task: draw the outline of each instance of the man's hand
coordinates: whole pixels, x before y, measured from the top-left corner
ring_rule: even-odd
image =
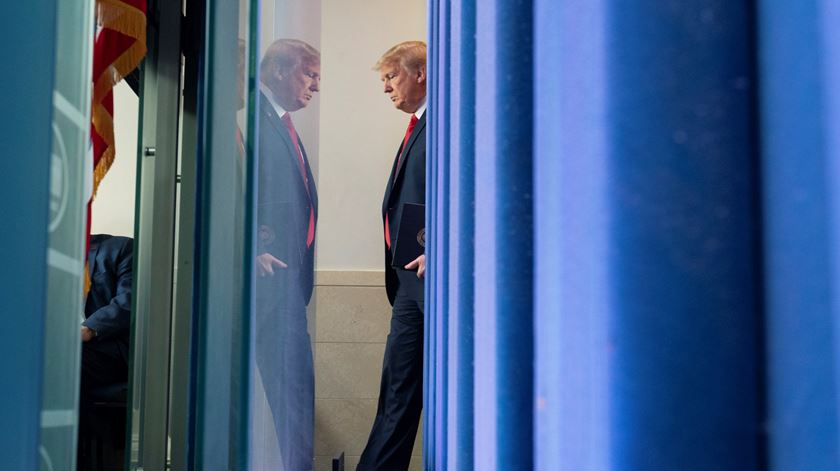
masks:
[[[274,276],[274,268],[288,268],[287,264],[268,253],[264,253],[256,257],[258,274],[262,277],[267,276]]]
[[[91,340],[95,337],[95,331],[91,329],[86,326],[81,326],[81,337],[83,342],[87,342]]]
[[[408,270],[417,269],[417,277],[422,279],[424,277],[426,265],[425,260],[425,255],[421,255],[413,261],[403,267]]]

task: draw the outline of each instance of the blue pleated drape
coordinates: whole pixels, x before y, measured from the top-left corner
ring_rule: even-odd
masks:
[[[743,1],[695,0],[668,2],[649,0],[430,0],[430,62],[429,252],[425,469],[480,470],[819,470],[840,469],[840,94],[840,4],[832,0]]]
[[[433,203],[428,206],[428,225],[436,231],[428,239],[437,241],[428,247],[430,260],[428,275],[430,286],[427,306],[436,316],[428,316],[427,345],[427,385],[425,427],[427,436],[435,436],[435,440],[424,440],[426,469],[472,469],[474,461],[473,432],[474,299],[475,229],[475,56],[476,0],[430,4],[430,36],[432,44],[448,44],[446,48],[431,48],[429,59],[429,100],[442,118],[429,123],[436,128],[430,134],[433,151],[437,158],[429,160],[428,185]]]
[[[762,171],[764,211],[767,352],[769,460],[773,470],[840,470],[840,313],[840,129],[840,101],[837,94],[840,81],[840,3],[830,0],[803,0],[782,2],[760,1],[759,16],[760,60]]]
[[[610,454],[603,452],[610,448],[609,417],[609,387],[610,343],[610,297],[604,295],[608,272],[608,159],[606,93],[606,1],[594,0],[573,6],[547,0],[535,2],[535,77],[543,77],[537,88],[539,98],[534,101],[534,148],[535,275],[534,279],[536,348],[535,353],[535,435],[534,452],[536,469],[609,469]]]

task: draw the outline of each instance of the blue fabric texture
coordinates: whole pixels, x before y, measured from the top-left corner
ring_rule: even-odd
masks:
[[[840,467],[840,272],[840,94],[834,86],[840,78],[840,6],[830,0],[779,2],[560,0],[431,0],[430,5],[430,138],[429,179],[430,276],[427,287],[428,322],[427,363],[426,469],[680,470],[826,470]]]

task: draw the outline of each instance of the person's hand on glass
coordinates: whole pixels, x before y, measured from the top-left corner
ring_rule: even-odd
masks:
[[[284,269],[289,266],[269,253],[265,253],[256,257],[258,274],[262,277],[269,276],[274,276],[274,269]]]

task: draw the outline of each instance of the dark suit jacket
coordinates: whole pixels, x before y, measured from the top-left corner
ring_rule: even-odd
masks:
[[[91,236],[88,256],[91,284],[85,306],[86,319],[82,324],[96,331],[96,342],[112,341],[118,344],[119,351],[127,360],[131,317],[133,239],[126,237],[99,234]]]
[[[399,225],[403,203],[425,204],[426,162],[426,138],[425,134],[426,112],[422,116],[418,121],[406,145],[407,150],[399,169],[395,176],[398,158],[403,149],[401,144],[394,162],[385,192],[382,208],[383,225],[387,213],[393,249],[394,239],[399,232]],[[392,258],[392,253],[385,244],[385,259],[386,289],[390,303],[393,305],[399,283],[395,269],[391,266]]]
[[[298,136],[299,145],[303,153],[309,185],[308,191],[300,172],[299,159],[286,127],[266,97],[260,93],[259,130],[257,229],[257,255],[268,253],[288,264],[288,269],[276,269],[273,277],[258,278],[258,302],[271,302],[260,298],[265,294],[283,298],[298,291],[302,297],[304,304],[308,304],[312,294],[314,277],[314,241],[311,247],[307,247],[306,242],[311,206],[314,210],[316,222],[318,213],[318,199],[315,183],[304,147]]]

